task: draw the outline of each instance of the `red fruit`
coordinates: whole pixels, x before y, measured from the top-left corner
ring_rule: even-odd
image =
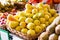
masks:
[[[39,0],[39,2],[42,2],[44,0]]]
[[[57,4],[58,3],[60,3],[60,0],[53,0],[53,2]]]
[[[6,18],[5,14],[4,16],[3,14],[2,18]]]
[[[53,0],[47,0],[47,4],[52,4],[53,2]]]
[[[4,15],[7,16],[8,14],[8,12],[5,12]]]

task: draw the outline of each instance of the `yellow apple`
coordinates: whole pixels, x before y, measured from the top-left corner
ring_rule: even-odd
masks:
[[[31,18],[26,18],[25,22],[28,23],[33,22],[33,19]]]
[[[43,30],[42,29],[40,26],[36,26],[35,28],[35,32],[38,33],[39,33]]]
[[[50,11],[51,15],[53,15],[57,12],[56,11],[55,9],[49,9],[49,13]]]
[[[23,17],[23,16],[19,18],[19,20],[20,22],[24,22],[26,18],[27,17]]]
[[[30,4],[26,4],[25,7],[27,9],[32,9],[32,5]]]
[[[34,23],[28,23],[27,28],[30,29],[34,29],[35,25]]]
[[[17,26],[18,26],[19,23],[15,21],[9,21],[9,27],[14,28]]]
[[[46,15],[44,16],[46,20],[49,20],[50,16],[48,15]]]
[[[40,24],[40,26],[43,30],[44,29],[46,28],[46,24]]]
[[[24,28],[26,27],[26,23],[24,22],[20,22],[20,27],[21,25],[23,29]]]
[[[30,30],[27,31],[27,35],[34,36],[35,36],[36,32],[35,34],[35,31],[30,29]]]
[[[18,26],[14,29],[17,31],[21,31],[21,27],[19,26]]]
[[[40,21],[38,20],[34,20],[34,24],[36,25],[40,25]]]
[[[24,11],[19,11],[15,14],[18,15],[20,17],[21,16],[25,16],[25,15]]]
[[[42,23],[45,23],[46,21],[46,19],[44,18],[40,18],[40,22]]]
[[[32,9],[32,12],[33,14],[38,13],[38,9],[34,8],[36,9]]]
[[[52,17],[49,19],[49,23],[52,23],[55,17]]]
[[[27,34],[28,29],[24,28],[21,30],[22,33]]]

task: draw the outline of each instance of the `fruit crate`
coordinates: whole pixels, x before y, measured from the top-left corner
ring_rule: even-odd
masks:
[[[44,30],[41,32],[33,36],[21,33],[21,32],[15,30],[10,28],[10,27],[7,26],[7,29],[12,33],[18,36],[19,37],[24,39],[25,40],[33,40],[37,39],[40,34],[44,31],[46,30]]]
[[[45,29],[47,26],[50,25],[50,24],[59,15],[56,13],[56,10],[53,9],[50,9],[50,6],[46,4],[45,6],[43,6],[44,4],[43,3],[39,3],[40,4],[35,7],[33,5],[30,4],[26,4],[25,8],[26,7],[26,9],[28,9],[28,10],[25,10],[25,11],[20,11],[18,12],[19,13],[14,16],[10,14],[7,16],[7,27],[6,28],[7,28],[7,30],[9,30],[12,33],[20,37],[26,39],[26,40],[33,40],[39,37],[38,37],[40,34],[41,33],[46,30]],[[26,34],[22,32],[20,32],[21,31],[20,28],[19,28],[20,26],[24,28],[21,28],[21,29],[26,28],[27,29]],[[47,11],[48,12],[47,9],[50,9],[49,11],[50,13],[45,14],[42,12],[41,14],[40,11],[44,11],[44,12]],[[46,7],[47,9],[44,10],[39,10],[39,7],[42,6],[45,8]],[[45,24],[45,21],[47,21],[48,22],[49,21],[50,22],[49,24]],[[35,14],[30,16],[30,14],[34,13]],[[26,15],[28,11],[30,14]],[[38,32],[36,32],[36,29],[38,29]],[[51,17],[51,21],[50,20],[48,20]],[[36,25],[36,20],[38,20]],[[41,18],[44,17],[44,15],[45,15],[45,18]],[[14,18],[19,17],[17,19]],[[32,33],[30,29],[32,29]],[[52,14],[54,17],[51,16]],[[34,10],[37,10],[36,12]],[[38,28],[35,27],[38,26]],[[46,19],[48,17],[48,19]],[[28,27],[27,25],[29,25]],[[30,9],[31,9],[31,12]],[[33,28],[30,28],[33,27]],[[37,13],[37,12],[39,12]],[[52,12],[54,12],[52,13]],[[48,15],[46,16],[46,15]],[[23,18],[23,20],[22,19]],[[42,21],[43,20],[43,22]],[[37,25],[37,24],[39,24]],[[31,25],[33,25],[31,26]],[[46,6],[47,6],[47,7]],[[29,9],[28,9],[29,8]],[[43,9],[43,8],[42,8]],[[32,10],[33,10],[33,11]],[[39,11],[38,10],[39,10]],[[25,13],[26,13],[26,14]],[[51,14],[50,13],[51,13]],[[55,14],[55,15],[54,14]],[[35,17],[36,16],[36,17]],[[38,20],[39,19],[39,20]],[[45,19],[46,19],[46,20]],[[23,22],[22,21],[23,21]],[[22,23],[21,22],[22,22]],[[41,23],[40,22],[41,22]],[[19,26],[19,27],[18,26]],[[41,26],[41,27],[40,27]],[[18,28],[17,27],[18,27]],[[16,28],[17,28],[17,29]],[[16,30],[15,29],[16,29]],[[25,31],[25,30],[24,31]],[[41,32],[40,32],[41,31]],[[35,32],[36,32],[36,33]]]

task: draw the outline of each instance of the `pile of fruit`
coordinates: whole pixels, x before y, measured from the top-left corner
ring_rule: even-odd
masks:
[[[18,11],[17,14],[13,16],[14,15],[9,14],[7,17],[7,23],[6,23],[10,28],[20,32],[27,35],[33,36],[37,34],[42,32],[45,28],[53,22],[53,21],[58,15],[56,12],[56,10],[49,8],[51,7],[47,4],[39,3],[35,6],[28,4],[26,4],[25,7],[26,9],[23,11]]]
[[[12,9],[11,12],[8,12],[0,13],[0,26],[3,25],[7,24],[6,23],[6,21],[8,14],[10,14],[14,15],[18,12],[14,9]]]
[[[17,10],[24,10],[25,6],[25,4],[26,0],[5,0],[4,2],[0,2],[0,12],[4,12],[2,13],[7,12],[11,12],[11,10],[15,8]]]
[[[60,17],[57,17],[53,22],[53,23],[46,28],[46,32],[44,32],[39,36],[38,40],[60,40]]]
[[[4,4],[0,3],[0,12],[5,12],[9,11],[9,12],[14,8],[14,4],[13,6],[12,4],[8,2],[9,3],[2,5]]]

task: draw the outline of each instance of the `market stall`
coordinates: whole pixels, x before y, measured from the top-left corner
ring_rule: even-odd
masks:
[[[60,0],[4,0],[2,1],[0,0],[0,40],[60,40]]]

